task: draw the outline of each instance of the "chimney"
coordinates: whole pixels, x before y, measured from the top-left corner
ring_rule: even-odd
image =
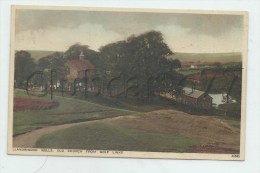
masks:
[[[85,56],[83,52],[82,50],[79,56],[79,59],[82,60],[86,59],[84,58]]]

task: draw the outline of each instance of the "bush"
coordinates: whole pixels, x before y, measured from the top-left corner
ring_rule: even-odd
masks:
[[[225,104],[219,105],[219,108],[223,110],[225,112],[226,116],[235,117],[241,117],[241,104],[239,103],[231,103],[229,104]]]

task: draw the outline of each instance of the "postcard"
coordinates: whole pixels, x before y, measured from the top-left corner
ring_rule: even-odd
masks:
[[[246,86],[248,17],[246,12],[238,11],[219,11],[142,9],[33,6],[12,6],[9,111],[8,153],[22,155],[40,155],[149,158],[182,159],[245,160]]]

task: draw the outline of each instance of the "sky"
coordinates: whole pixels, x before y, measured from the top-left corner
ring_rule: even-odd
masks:
[[[35,50],[66,51],[72,44],[79,43],[83,45],[88,45],[90,49],[97,50],[102,46],[107,44],[125,39],[132,35],[138,35],[152,30],[159,31],[163,34],[164,39],[173,52],[198,53],[241,52],[243,44],[243,32],[244,27],[243,16],[239,15],[207,14],[170,13],[132,12],[90,11],[60,10],[18,9],[15,14],[15,50]]]

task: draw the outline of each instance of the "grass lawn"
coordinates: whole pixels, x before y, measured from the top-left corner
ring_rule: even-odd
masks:
[[[184,152],[193,148],[199,145],[199,143],[197,140],[185,137],[178,136],[173,134],[168,134],[149,131],[140,130],[122,127],[118,125],[114,124],[110,122],[96,122],[94,123],[84,124],[57,131],[47,135],[42,136],[36,143],[36,147],[43,148],[82,149],[109,150],[136,151],[166,152]]]
[[[135,98],[127,97],[113,97],[100,95],[98,96],[89,96],[85,99],[86,98],[82,98],[80,99],[86,100],[93,103],[114,108],[128,110],[139,112],[148,112],[156,110],[165,109],[172,109],[173,107],[172,103],[173,102],[164,100],[157,96],[152,96],[149,101],[147,100],[142,100]]]
[[[63,97],[59,93],[55,93],[53,100],[59,102],[59,106],[48,110],[36,110],[18,111],[14,112],[14,117],[13,134],[16,135],[31,131],[40,128],[48,126],[69,123],[87,121],[89,120],[106,118],[134,114],[138,114],[142,112],[147,112],[164,108],[173,108],[168,102],[166,103],[160,99],[155,97],[147,103],[139,100],[128,98],[115,98],[107,96],[89,96],[85,98],[67,96]],[[15,96],[18,97],[42,99],[50,99],[50,95],[44,97],[28,96],[25,91],[19,90],[15,90]]]
[[[240,126],[241,122],[239,118],[230,117],[226,116],[215,116],[213,117],[221,120],[231,126],[236,128],[240,129]]]
[[[15,135],[23,133],[47,126],[61,124],[76,122],[85,121],[92,119],[97,119],[104,118],[134,114],[138,113],[138,112],[121,109],[105,106],[100,105],[84,100],[77,99],[73,98],[54,96],[54,100],[59,102],[59,106],[55,108],[47,110],[38,110],[20,111],[14,112],[14,117],[13,134]],[[23,97],[28,97],[24,92],[18,91],[20,92],[16,92],[16,96]],[[45,98],[29,96],[33,98],[49,99],[49,97],[43,97]]]

